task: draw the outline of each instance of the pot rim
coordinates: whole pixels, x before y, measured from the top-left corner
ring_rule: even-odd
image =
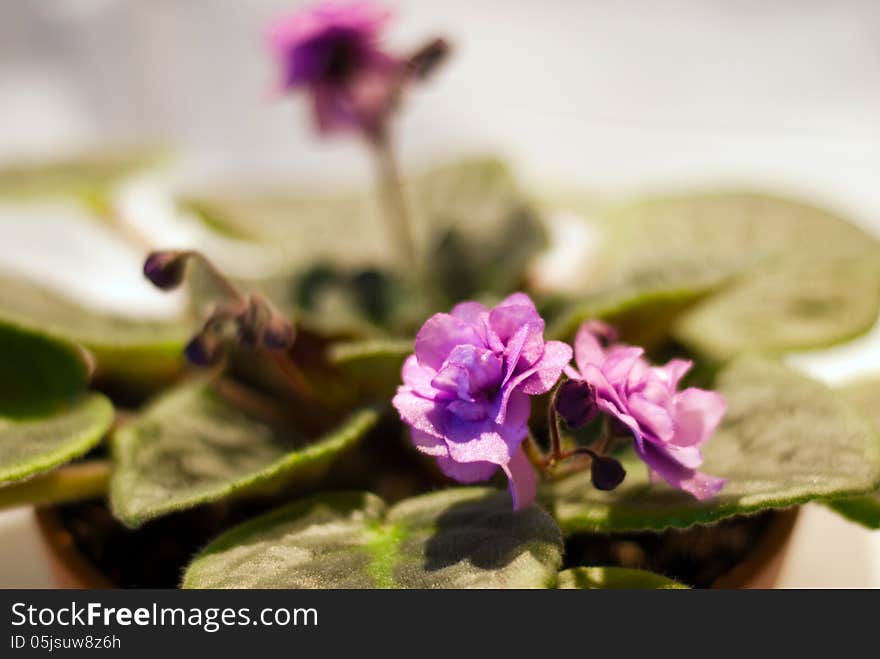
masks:
[[[778,509],[773,519],[750,552],[730,570],[712,583],[712,589],[772,588],[783,565],[794,527],[799,515],[800,507],[796,506],[785,509]],[[55,506],[36,506],[34,510],[39,529],[49,553],[53,571],[58,580],[75,588],[89,588],[108,589],[117,587],[86,558],[76,545],[72,536],[63,526]]]
[[[64,529],[55,506],[35,506],[34,511],[40,533],[48,550],[51,569],[57,581],[66,584],[58,587],[89,589],[111,589],[117,587],[84,556],[77,546],[70,532]]]
[[[712,584],[712,589],[733,589],[772,588],[775,584],[782,567],[800,511],[800,505],[788,508],[775,510],[776,514],[764,532],[759,536],[759,540],[745,558],[727,572],[716,579]]]

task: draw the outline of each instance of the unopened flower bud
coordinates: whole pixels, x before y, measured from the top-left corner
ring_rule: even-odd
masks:
[[[262,328],[258,318],[258,308],[251,304],[247,310],[236,319],[238,327],[236,338],[238,344],[243,347],[249,349],[255,349],[259,344]]]
[[[623,482],[626,472],[620,462],[613,458],[606,456],[597,455],[592,458],[591,469],[591,479],[596,489],[606,491],[613,490]]]
[[[275,313],[264,328],[263,337],[263,345],[270,350],[287,350],[293,343],[295,335],[292,325],[283,317]]]
[[[187,345],[184,352],[187,359],[191,364],[201,367],[209,367],[217,363],[222,355],[222,341],[213,332],[202,332],[191,339]]]
[[[582,427],[594,419],[598,413],[593,400],[591,389],[585,381],[569,379],[561,385],[556,395],[556,410],[570,428],[574,429]]]
[[[157,287],[163,290],[171,290],[180,285],[184,278],[186,262],[188,256],[188,252],[172,251],[158,251],[150,254],[145,261],[143,269],[144,275]]]

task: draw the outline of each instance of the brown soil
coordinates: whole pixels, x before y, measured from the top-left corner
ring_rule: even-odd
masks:
[[[172,588],[178,586],[183,569],[191,558],[211,539],[226,529],[271,507],[268,503],[207,506],[157,519],[136,530],[127,529],[113,518],[102,500],[61,506],[57,509],[62,525],[69,531],[82,554],[116,585],[123,587]],[[699,526],[684,530],[671,530],[660,533],[643,532],[610,535],[578,534],[567,540],[565,567],[581,565],[611,565],[646,569],[663,574],[695,587],[709,587],[720,577],[744,560],[766,530],[776,513],[770,512],[748,517],[735,517],[711,526]]]

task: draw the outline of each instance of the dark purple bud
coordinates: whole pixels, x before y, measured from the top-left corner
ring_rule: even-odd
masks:
[[[277,314],[273,314],[272,318],[266,324],[262,337],[264,346],[271,350],[286,350],[293,344],[295,333],[292,325],[283,317]]]
[[[570,428],[574,429],[582,427],[592,421],[597,416],[597,411],[589,385],[581,380],[569,379],[562,383],[556,395],[556,410]]]
[[[222,342],[217,336],[209,332],[202,332],[191,339],[185,348],[184,353],[188,361],[195,366],[204,367],[208,367],[212,366],[218,362],[222,355]]]
[[[446,58],[449,54],[451,49],[447,41],[442,38],[435,38],[428,42],[413,54],[408,60],[408,64],[417,78],[422,79],[429,77]]]
[[[249,349],[255,349],[259,342],[259,328],[247,320],[247,316],[243,316],[244,320],[239,319],[238,330],[236,335],[238,344],[243,347]]]
[[[237,341],[243,348],[254,349],[260,345],[265,325],[268,321],[270,314],[267,304],[261,295],[252,294],[248,297],[247,306],[236,316],[237,330]]]
[[[618,460],[610,457],[597,455],[592,458],[591,469],[591,478],[594,486],[599,490],[608,491],[614,489],[622,483],[626,474],[625,470]]]
[[[186,261],[188,256],[188,252],[170,251],[158,251],[150,254],[145,261],[143,269],[144,275],[157,287],[163,290],[171,290],[180,285],[184,278]]]

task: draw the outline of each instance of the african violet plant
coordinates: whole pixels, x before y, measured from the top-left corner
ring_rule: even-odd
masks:
[[[749,192],[680,195],[588,209],[605,240],[598,261],[557,291],[535,286],[533,258],[547,249],[542,220],[556,209],[582,210],[586,200],[528,200],[501,162],[484,158],[401,179],[392,153],[391,119],[407,90],[432,75],[451,49],[439,38],[403,57],[385,50],[380,39],[392,16],[381,5],[361,3],[319,5],[278,21],[270,29],[270,47],[280,66],[280,92],[295,92],[310,100],[318,133],[358,135],[376,157],[380,206],[361,193],[324,198],[260,192],[178,195],[178,206],[231,240],[286,253],[285,267],[263,280],[229,277],[200,251],[159,249],[147,257],[143,273],[161,290],[186,285],[191,311],[177,322],[147,322],[102,315],[20,279],[4,277],[0,297],[0,504],[54,503],[84,554],[120,585],[168,585],[149,571],[156,563],[186,587],[449,587],[670,588],[711,583],[720,573],[697,577],[655,557],[700,537],[703,563],[726,551],[731,529],[760,533],[768,512],[816,500],[867,526],[880,526],[880,451],[877,383],[861,382],[835,391],[785,367],[781,354],[842,342],[871,328],[880,308],[880,247],[860,230],[831,214],[796,202]],[[107,167],[67,167],[6,174],[0,189],[26,188],[86,199],[95,214],[112,207],[113,187]],[[746,556],[755,534],[747,535],[721,572]],[[119,557],[129,553],[139,564],[122,570]],[[387,236],[391,249],[377,246],[376,234]],[[691,529],[675,537],[664,529]]]

